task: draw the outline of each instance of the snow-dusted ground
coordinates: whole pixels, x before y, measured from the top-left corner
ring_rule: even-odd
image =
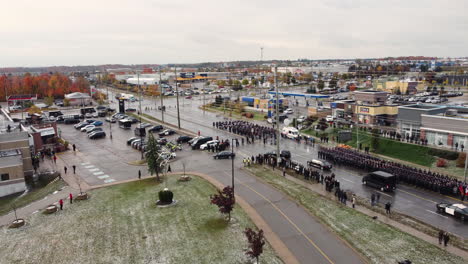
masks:
[[[425,241],[378,221],[351,208],[342,206],[335,202],[321,196],[300,185],[290,181],[284,178],[273,174],[270,171],[255,167],[251,169],[259,176],[275,187],[283,191],[304,205],[307,209],[369,259],[373,263],[395,263],[405,259],[409,259],[415,263],[429,263],[445,264],[466,263],[463,259]]]
[[[0,263],[248,263],[249,259],[243,254],[247,244],[243,231],[247,227],[255,227],[247,215],[237,206],[234,211],[232,222],[228,224],[223,220],[216,206],[210,204],[209,195],[215,193],[215,188],[208,183],[196,177],[191,182],[177,183],[174,177],[169,179],[168,186],[173,191],[178,202],[176,206],[168,208],[156,208],[155,203],[158,191],[163,188],[165,184],[156,185],[153,180],[130,183],[92,191],[90,200],[65,204],[64,210],[52,215],[35,214],[27,219],[27,225],[17,230],[4,228],[0,229]],[[283,263],[268,245],[261,259],[261,263]]]

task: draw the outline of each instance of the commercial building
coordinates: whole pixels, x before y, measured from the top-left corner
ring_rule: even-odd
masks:
[[[372,85],[375,90],[384,91],[395,94],[399,93],[404,94],[414,94],[421,91],[424,91],[425,88],[423,82],[409,79],[402,80],[394,78],[386,78],[384,79],[378,79],[374,80]]]
[[[398,132],[404,136],[408,135],[427,140],[428,145],[432,145],[442,147],[460,150],[462,145],[466,148],[468,141],[468,108],[452,106],[436,105],[417,104],[413,105],[401,106],[398,109],[398,116],[397,120],[398,126]]]
[[[92,101],[92,99],[90,95],[86,93],[75,92],[75,93],[66,94],[65,97],[69,102],[69,103],[71,106],[84,105],[89,105]]]
[[[414,104],[412,105],[398,106],[397,127],[397,132],[404,137],[409,136],[409,137],[413,136],[419,138],[420,136],[420,130],[422,122],[421,119],[421,115],[433,115],[443,113],[446,111],[447,107],[439,105],[419,104]]]
[[[26,190],[25,176],[33,176],[33,169],[30,148],[29,136],[27,132],[21,131],[15,131],[7,133],[0,133],[0,197]]]
[[[370,127],[377,126],[393,126],[396,124],[396,120],[398,112],[398,105],[388,105],[386,104],[388,93],[384,91],[368,90],[364,90],[362,91],[357,91],[353,92],[354,98],[355,100],[354,113],[352,117],[352,120],[361,124],[369,125]]]

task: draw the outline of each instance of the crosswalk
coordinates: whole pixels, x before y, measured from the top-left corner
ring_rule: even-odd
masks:
[[[97,177],[98,179],[103,180],[104,183],[110,183],[115,182],[115,179],[110,178],[110,176],[106,174],[94,165],[93,165],[88,162],[84,162],[86,163],[81,163],[82,166],[89,171],[92,175]]]

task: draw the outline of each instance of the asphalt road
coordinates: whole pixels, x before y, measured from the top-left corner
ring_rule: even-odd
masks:
[[[440,195],[436,193],[416,188],[408,185],[400,184],[394,193],[385,193],[363,185],[361,182],[365,172],[338,166],[332,170],[340,181],[341,185],[344,189],[354,191],[358,196],[370,198],[373,193],[379,192],[381,195],[380,203],[385,203],[390,200],[394,209],[427,223],[468,239],[468,229],[466,224],[456,219],[436,212],[436,203],[444,202],[451,203],[459,203],[460,200]],[[224,131],[213,128],[212,123],[216,121],[222,121],[223,117],[214,113],[206,111],[204,113],[199,107],[203,102],[203,96],[196,96],[191,99],[186,99],[180,96],[180,105],[181,127],[195,132],[200,131],[202,135],[218,136],[221,138],[232,138],[237,136]],[[293,159],[304,164],[313,158],[317,158],[317,145],[314,149],[311,145],[299,144],[292,140],[282,139],[280,145],[282,150],[290,150],[293,155]],[[271,144],[263,145],[263,142],[257,142],[252,145],[245,145],[239,153],[245,156],[249,156],[276,150],[276,146]],[[164,103],[166,110],[164,117],[166,122],[177,125],[177,119],[176,102],[175,98],[165,98]],[[142,99],[142,111],[161,119],[161,111],[155,110],[160,104],[160,99],[154,100],[148,99]],[[139,102],[130,103],[130,107],[138,108]],[[207,103],[211,98],[215,95],[207,95],[205,99]],[[266,122],[254,121],[264,125],[268,125]],[[152,108],[152,110],[144,111],[145,107]],[[111,91],[108,92],[113,95]]]
[[[235,158],[235,187],[236,193],[249,203],[262,217],[298,260],[301,263],[364,263],[360,256],[343,242],[333,233],[327,229],[306,211],[277,190],[259,181],[254,177],[239,169],[242,165],[241,158]],[[108,136],[102,139],[91,140],[86,137],[86,133],[75,129],[72,125],[59,124],[59,127],[64,138],[77,145],[77,152],[70,151],[60,156],[63,161],[69,166],[76,165],[85,182],[91,185],[99,185],[138,177],[138,169],[142,170],[143,175],[147,174],[146,166],[131,166],[127,163],[140,159],[140,153],[126,145],[126,140],[133,135],[133,130],[124,130],[115,125],[112,128],[112,139]],[[177,152],[177,158],[170,163],[173,171],[182,171],[184,162],[188,169],[207,174],[213,177],[225,185],[231,185],[231,160],[214,160],[211,153],[197,150],[193,151],[185,145],[183,151]],[[103,127],[108,135],[110,131],[109,123],[105,123]],[[167,138],[173,141],[178,135],[174,135]],[[242,147],[238,150],[243,151],[247,146]]]

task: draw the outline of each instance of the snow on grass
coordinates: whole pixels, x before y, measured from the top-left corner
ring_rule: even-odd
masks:
[[[372,218],[353,209],[342,205],[317,194],[302,186],[286,179],[260,167],[251,167],[251,171],[259,177],[290,196],[300,203],[306,208],[322,222],[329,226],[331,229],[348,242],[365,256],[373,263],[395,263],[405,259],[409,259],[414,263],[445,263],[449,264],[462,263],[467,263],[461,258],[451,254],[440,248],[383,223],[372,219]]]
[[[209,195],[216,192],[214,187],[198,177],[192,177],[191,182],[179,183],[175,177],[169,179],[168,186],[174,193],[175,197],[179,202],[176,206],[168,208],[156,208],[157,192],[165,186],[159,185],[153,179],[113,186],[91,192],[91,199],[87,201],[77,201],[72,205],[66,203],[63,211],[50,215],[36,214],[27,219],[28,224],[23,228],[12,230],[5,228],[0,229],[0,263],[248,263],[249,259],[244,253],[247,244],[243,231],[247,227],[255,226],[238,206],[234,210],[232,223],[227,223],[222,217],[215,206],[210,204]],[[261,263],[282,263],[268,244],[261,259]]]

